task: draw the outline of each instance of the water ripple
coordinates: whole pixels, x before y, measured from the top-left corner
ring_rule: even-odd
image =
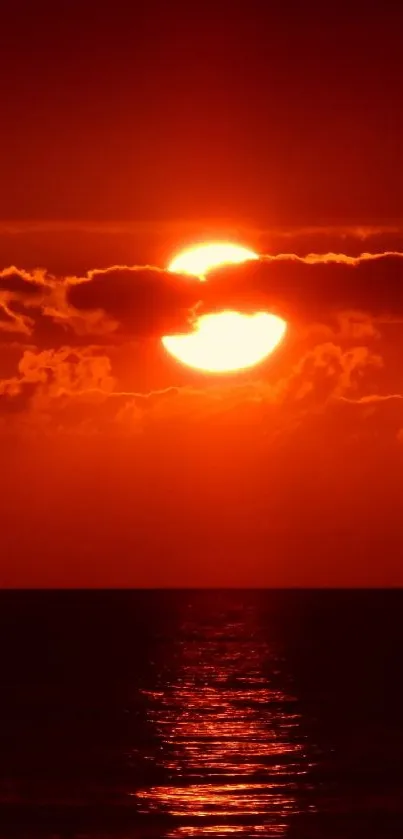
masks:
[[[204,626],[201,634],[198,622],[187,621],[182,624],[179,640],[172,641],[170,654],[165,647],[157,680],[158,690],[144,690],[147,701],[149,722],[160,745],[156,762],[166,778],[166,783],[146,787],[133,793],[143,813],[164,814],[179,822],[166,836],[172,837],[253,835],[284,836],[291,815],[299,811],[297,793],[311,765],[301,733],[297,698],[293,694],[283,667],[279,650],[260,637],[255,614],[245,614],[241,620],[231,622],[221,621]]]

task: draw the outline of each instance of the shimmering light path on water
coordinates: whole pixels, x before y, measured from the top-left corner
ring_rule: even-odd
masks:
[[[153,785],[135,792],[143,812],[165,813],[177,819],[192,822],[174,827],[167,835],[174,837],[201,835],[259,834],[285,836],[290,816],[300,810],[294,793],[306,783],[306,776],[311,764],[299,725],[300,715],[291,680],[279,647],[264,638],[255,605],[233,610],[227,616],[225,599],[218,594],[211,597],[212,611],[203,618],[196,606],[190,604],[169,652],[165,649],[157,679],[158,689],[144,692],[148,701],[148,718],[158,737],[157,763],[167,774],[168,783]]]

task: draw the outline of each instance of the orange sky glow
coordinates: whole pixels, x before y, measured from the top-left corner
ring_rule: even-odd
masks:
[[[46,0],[41,15],[36,4],[7,3],[2,16],[0,170],[0,586],[392,586],[403,585],[401,509],[403,490],[403,218],[401,13],[398,3],[381,15],[376,4],[331,14],[326,6],[259,3],[245,15],[244,4],[179,3],[116,4],[112,14],[107,4],[66,4],[65,12]]]

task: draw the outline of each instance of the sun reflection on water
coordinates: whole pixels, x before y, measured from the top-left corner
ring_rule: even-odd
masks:
[[[285,836],[291,815],[298,813],[297,792],[310,767],[299,725],[300,720],[296,699],[289,687],[279,651],[265,639],[259,628],[256,610],[251,609],[243,613],[238,620],[213,620],[201,628],[196,615],[183,622],[178,640],[172,642],[173,648],[160,667],[160,690],[146,692],[149,705],[149,719],[160,743],[158,763],[166,782],[139,790],[135,793],[141,812],[167,815],[177,821],[166,835],[172,838],[212,835],[224,837],[233,834],[248,836]]]

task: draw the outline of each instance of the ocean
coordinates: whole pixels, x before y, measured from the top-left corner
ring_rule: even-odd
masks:
[[[0,836],[25,838],[118,839],[209,837],[286,837],[294,839],[383,839],[403,837],[403,691],[401,674],[403,655],[403,591],[257,591],[253,590],[159,591],[93,591],[4,591],[0,593]]]

